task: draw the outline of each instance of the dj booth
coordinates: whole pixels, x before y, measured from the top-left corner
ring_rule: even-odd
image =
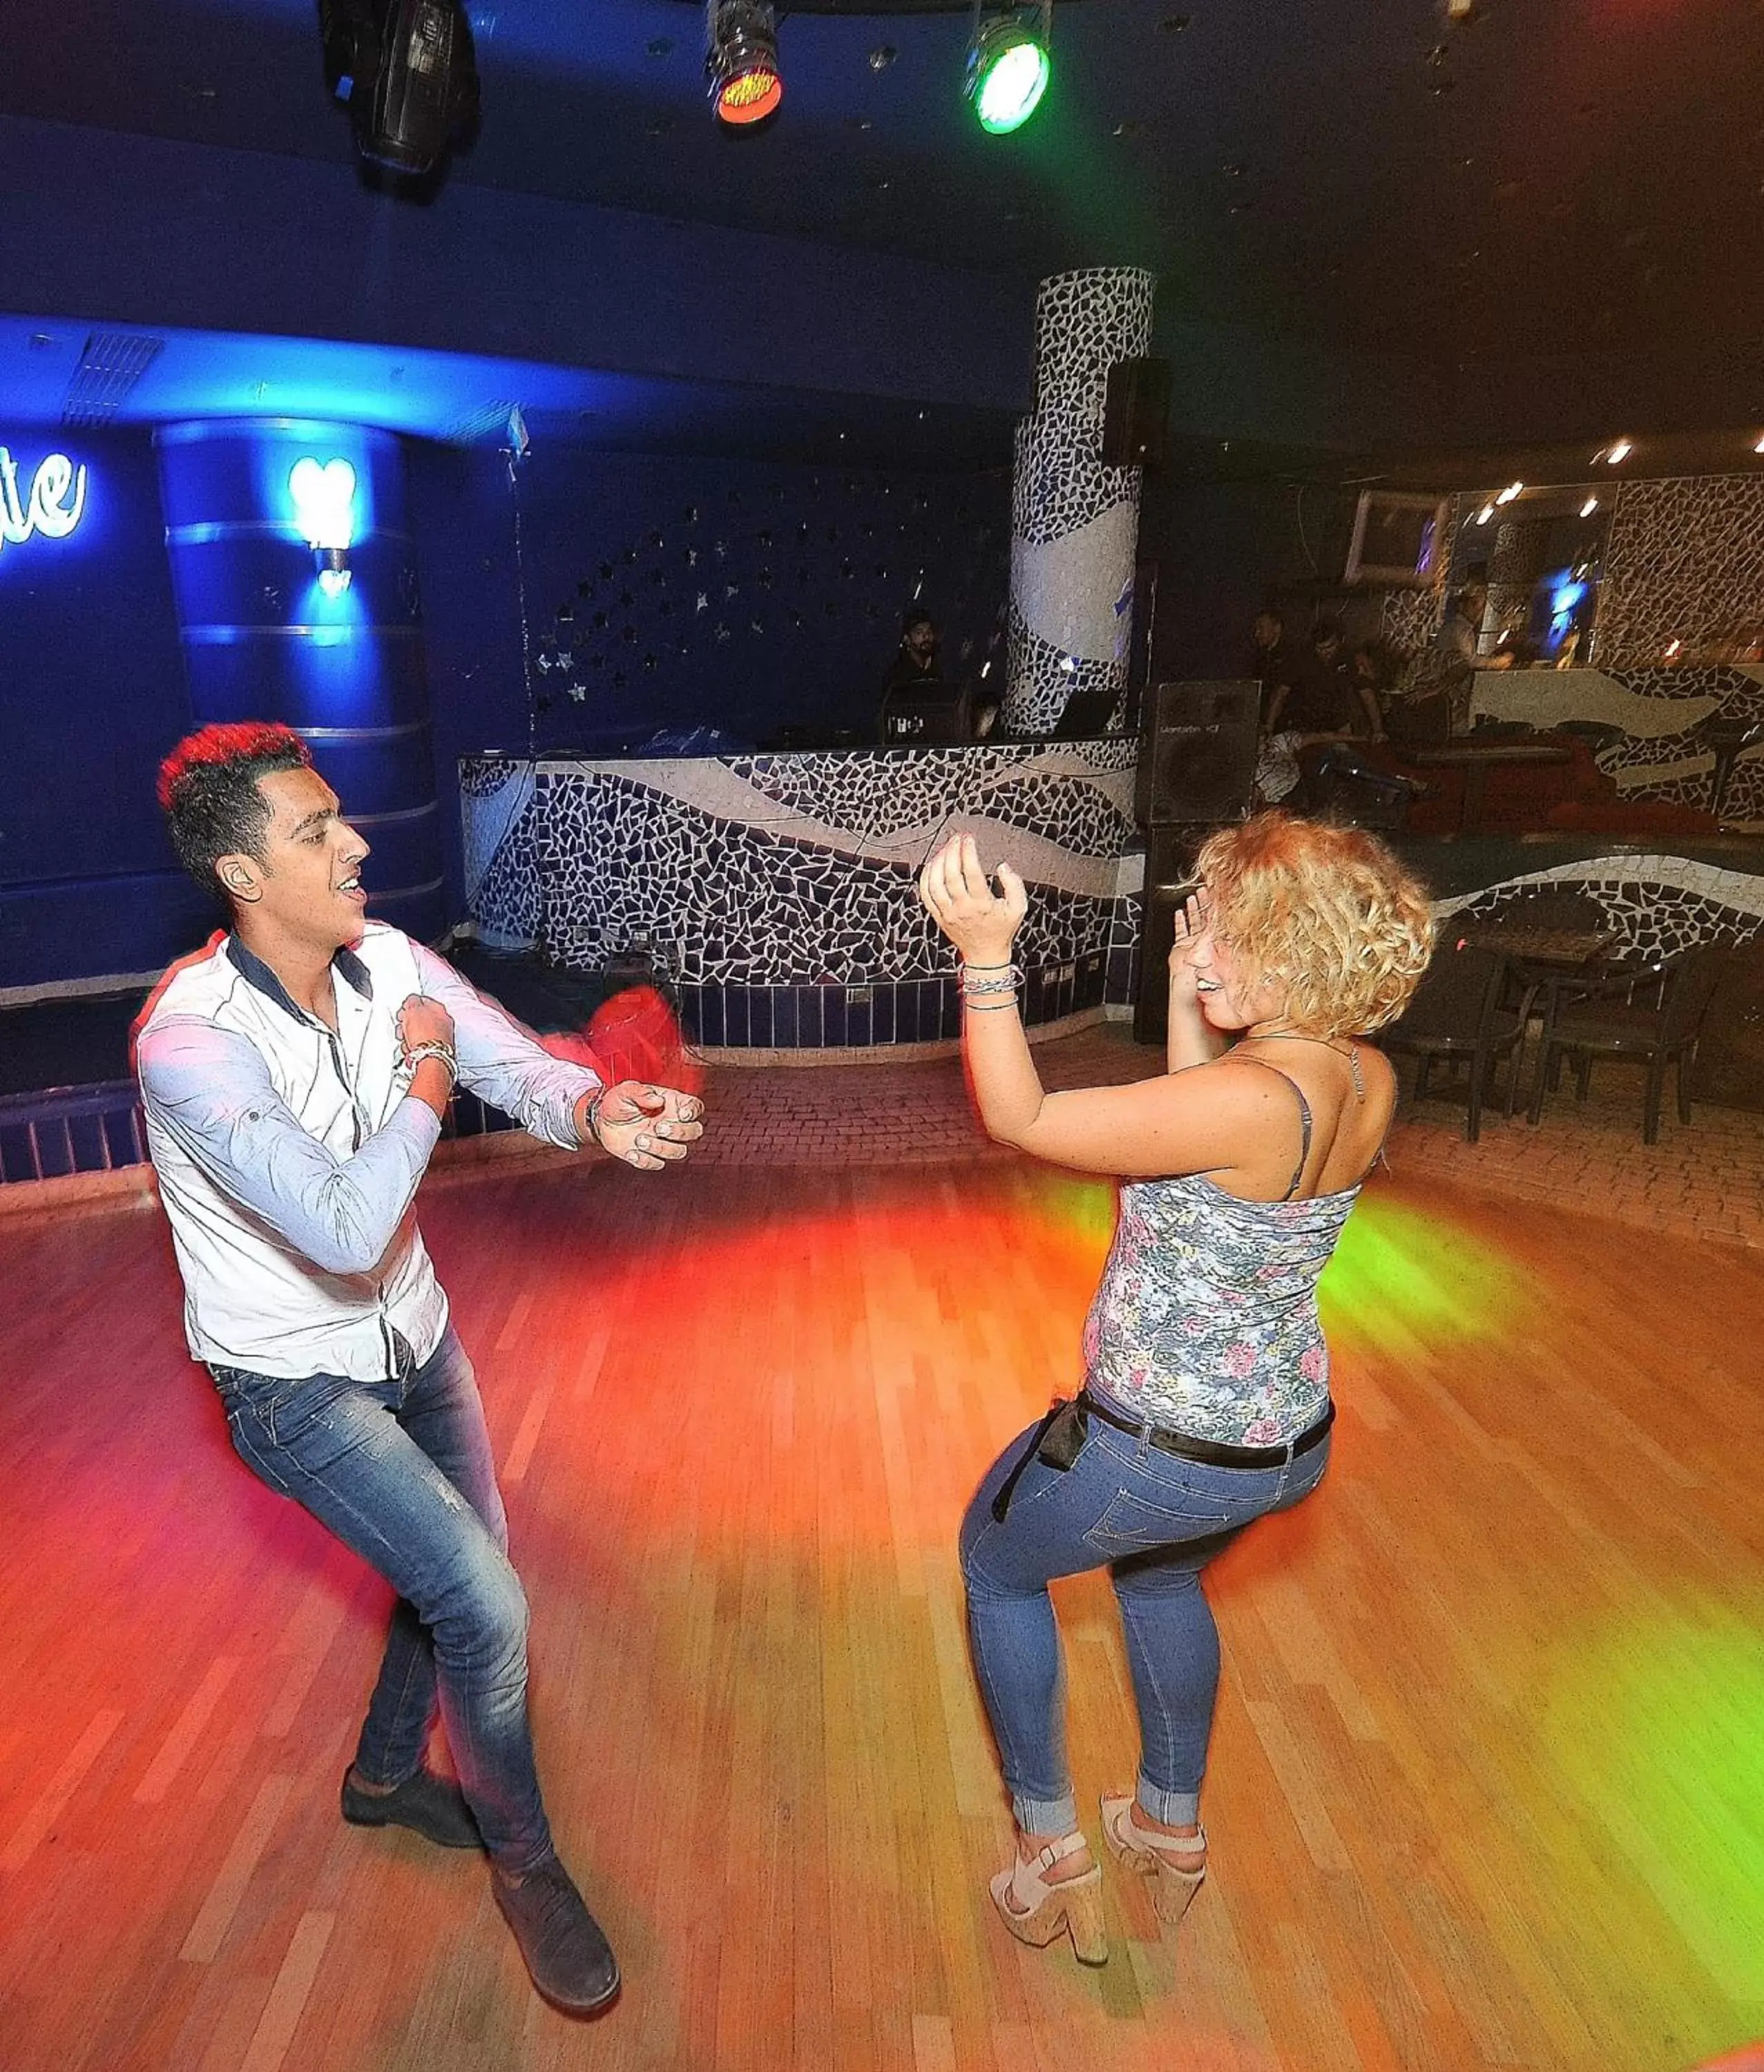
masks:
[[[465,758],[460,765],[468,899],[474,931],[483,944],[589,973],[634,954],[648,956],[700,1046],[737,1056],[815,1055],[956,1041],[960,1029],[953,955],[917,900],[916,877],[929,852],[953,832],[973,832],[989,864],[1009,860],[1030,886],[1030,909],[1017,953],[1026,974],[1023,1012],[1030,1028],[1046,1032],[1129,1010],[1142,866],[1133,813],[1137,740],[1119,736],[1092,740],[967,743],[673,758]]]

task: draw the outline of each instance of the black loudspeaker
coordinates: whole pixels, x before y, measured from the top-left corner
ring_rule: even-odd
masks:
[[[1167,1036],[1168,962],[1174,939],[1176,915],[1196,886],[1193,867],[1195,854],[1211,829],[1205,826],[1162,826],[1152,829],[1148,841],[1145,889],[1141,922],[1138,980],[1134,1006],[1133,1034],[1137,1042],[1162,1045]]]
[[[965,684],[935,680],[916,685],[898,687],[888,693],[882,708],[881,731],[883,745],[916,746],[965,742],[973,738],[970,691]]]
[[[1104,422],[1100,457],[1104,465],[1118,467],[1158,466],[1165,459],[1171,391],[1171,367],[1166,360],[1145,357],[1116,361],[1107,376]]]
[[[1247,817],[1250,808],[1258,753],[1259,683],[1252,680],[1159,684],[1150,694],[1140,766],[1139,816],[1149,825],[1193,824],[1215,824]]]

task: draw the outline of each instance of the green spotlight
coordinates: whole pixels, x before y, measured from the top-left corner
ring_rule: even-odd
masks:
[[[1036,9],[1032,17],[1014,12],[997,14],[981,26],[978,21],[968,59],[965,88],[982,128],[991,134],[1014,132],[1030,118],[1042,98],[1051,72],[1047,47],[1051,5]]]

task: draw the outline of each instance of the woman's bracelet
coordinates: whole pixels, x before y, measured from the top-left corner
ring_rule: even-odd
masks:
[[[434,1059],[444,1064],[449,1073],[450,1083],[457,1083],[458,1077],[458,1059],[452,1046],[438,1038],[420,1043],[405,1052],[402,1063],[414,1074],[417,1068],[426,1059]]]
[[[1014,993],[1025,983],[1025,974],[1020,965],[1011,964],[995,967],[972,967],[964,964],[960,972],[960,986],[964,997],[968,998]],[[988,971],[1002,974],[997,976],[971,979],[970,972]]]
[[[583,1126],[588,1140],[598,1148],[606,1149],[598,1137],[597,1126],[599,1112],[607,1090],[603,1084],[596,1089],[590,1098],[583,1118]]]
[[[965,1007],[968,1012],[991,1012],[1016,1009],[1018,1004],[1014,990],[1004,997],[990,1001],[977,1000],[971,994],[964,993],[963,997]]]

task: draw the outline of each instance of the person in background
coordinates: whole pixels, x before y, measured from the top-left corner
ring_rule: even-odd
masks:
[[[1258,611],[1252,623],[1251,650],[1245,672],[1261,685],[1260,713],[1264,728],[1268,727],[1272,705],[1277,693],[1290,686],[1293,660],[1285,640],[1282,614],[1271,604]]]
[[[915,606],[903,614],[898,648],[883,683],[883,696],[898,689],[910,688],[940,679],[940,634],[930,613]]]
[[[340,1793],[343,1819],[361,1828],[400,1825],[442,1847],[488,1850],[493,1893],[539,1992],[567,2012],[590,2015],[611,2004],[620,1986],[616,1959],[555,1851],[538,1784],[528,1716],[527,1602],[508,1555],[506,1522],[475,1375],[415,1223],[413,1200],[458,1083],[561,1149],[596,1149],[644,1172],[664,1170],[701,1135],[701,1104],[672,1089],[631,1082],[608,1087],[594,1070],[559,1059],[429,950],[367,914],[361,869],[369,853],[298,734],[277,724],[241,723],[207,727],[179,743],[160,769],[158,796],[179,861],[228,912],[230,930],[165,975],[143,1014],[135,1045],[148,1144],[183,1280],[188,1346],[213,1376],[241,1460],[273,1491],[298,1503],[389,1582],[397,1599],[377,1683]],[[438,1705],[460,1784],[430,1772],[424,1756]]]
[[[1290,686],[1276,692],[1264,725],[1267,733],[1293,732],[1307,738],[1343,735],[1350,730],[1350,714],[1357,705],[1350,679],[1341,627],[1334,619],[1320,619],[1312,628],[1309,651],[1293,672]]]
[[[877,738],[886,739],[886,723],[890,699],[898,692],[911,691],[941,681],[940,632],[929,612],[915,606],[903,615],[899,645],[882,684],[878,712]]]
[[[1011,1798],[1017,1844],[990,1893],[1009,1931],[1037,1947],[1067,1933],[1081,1961],[1105,1961],[1100,1872],[1079,1819],[1063,1745],[1062,1667],[1049,1581],[1107,1564],[1120,1607],[1141,1737],[1137,1789],[1101,1800],[1101,1832],[1124,1866],[1152,1880],[1159,1914],[1178,1921],[1206,1876],[1207,1845],[1199,1806],[1220,1669],[1218,1634],[1200,1582],[1205,1565],[1253,1520],[1300,1503],[1323,1478],[1334,1410],[1316,1285],[1384,1139],[1396,1096],[1391,1064],[1363,1039],[1400,1013],[1429,959],[1434,923],[1424,891],[1375,838],[1361,830],[1304,823],[1273,812],[1214,834],[1198,856],[1199,891],[1179,919],[1170,962],[1168,1074],[1130,1085],[1045,1093],[1018,1013],[1022,974],[1010,960],[1027,906],[1022,879],[1006,864],[989,882],[972,837],[944,844],[924,866],[920,898],[960,958],[964,1054],[982,1124],[992,1138],[1068,1169],[1116,1176],[1123,1182],[1114,1241],[1083,1330],[1083,1387],[1006,1447],[985,1474],[961,1526],[960,1555],[976,1672]]]
[[[1488,586],[1485,574],[1478,565],[1468,572],[1465,582],[1450,602],[1435,643],[1442,655],[1474,668],[1478,658],[1481,633],[1488,602]]]
[[[1379,642],[1367,639],[1356,642],[1348,655],[1348,680],[1354,704],[1350,717],[1354,733],[1377,742],[1386,738],[1384,701],[1390,692],[1396,672],[1391,658]]]

